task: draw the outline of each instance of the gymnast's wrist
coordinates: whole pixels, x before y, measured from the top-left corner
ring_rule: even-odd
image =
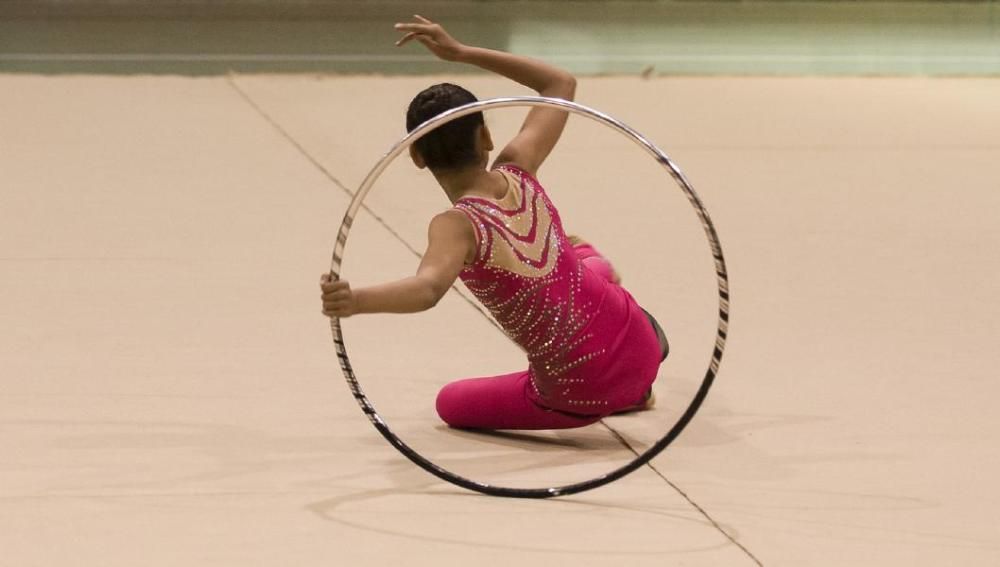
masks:
[[[467,64],[474,65],[489,71],[496,72],[493,68],[496,64],[497,60],[509,55],[504,52],[487,48],[465,45],[463,44],[458,50],[457,55],[455,60],[462,63]]]
[[[452,57],[452,61],[465,64],[471,64],[475,65],[474,57],[476,49],[479,48],[460,43],[454,48],[454,52]]]
[[[360,288],[353,291],[353,314],[360,314],[373,313],[370,294],[366,288]]]

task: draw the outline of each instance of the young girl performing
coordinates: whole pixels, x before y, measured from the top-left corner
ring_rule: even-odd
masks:
[[[490,311],[509,337],[527,353],[528,370],[498,376],[460,380],[446,385],[438,394],[436,407],[441,418],[452,427],[491,429],[554,429],[584,426],[614,413],[651,407],[651,386],[668,349],[662,330],[621,285],[609,262],[590,245],[566,236],[557,210],[535,176],[560,137],[568,116],[566,111],[537,106],[529,112],[519,133],[501,151],[490,168],[486,168],[493,141],[480,113],[457,119],[426,135],[409,148],[415,166],[430,169],[454,207],[434,217],[429,225],[428,246],[415,276],[386,284],[352,290],[347,281],[331,281],[328,273],[321,278],[323,314],[342,318],[363,313],[409,313],[431,309],[459,278]],[[414,22],[396,24],[395,28],[404,33],[397,46],[416,39],[442,60],[472,64],[528,86],[543,96],[573,100],[576,82],[572,75],[536,60],[459,43],[439,25],[417,15]],[[448,109],[475,101],[473,94],[453,84],[439,84],[422,91],[411,102],[406,117],[408,131]]]

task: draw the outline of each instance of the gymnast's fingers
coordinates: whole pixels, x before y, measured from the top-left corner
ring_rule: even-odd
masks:
[[[347,298],[325,298],[323,301],[323,306],[325,310],[334,310],[332,311],[343,309],[349,306],[350,302]]]
[[[409,32],[396,42],[395,45],[398,47],[404,45],[419,35],[415,32]]]
[[[324,294],[344,290],[349,290],[350,286],[349,282],[345,280],[334,280],[321,283],[321,288]]]
[[[326,316],[331,317],[348,317],[352,314],[350,310],[350,306],[346,304],[328,305],[324,305],[322,313]]]
[[[350,304],[352,298],[350,292],[344,292],[342,293],[337,293],[323,294],[321,301],[324,307],[335,307]]]
[[[424,33],[428,33],[432,31],[433,26],[424,24],[414,23],[398,23],[393,26],[397,30],[417,34]]]

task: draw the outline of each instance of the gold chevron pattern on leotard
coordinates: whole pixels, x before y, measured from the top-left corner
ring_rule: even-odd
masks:
[[[539,193],[530,185],[509,172],[499,169],[508,182],[508,192],[501,198],[496,200],[484,198],[463,198],[455,205],[472,215],[479,239],[479,258],[484,259],[487,266],[502,269],[528,278],[539,278],[550,274],[555,267],[559,254],[559,243],[550,212]]]

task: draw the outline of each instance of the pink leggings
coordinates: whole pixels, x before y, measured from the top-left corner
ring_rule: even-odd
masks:
[[[545,429],[564,429],[584,426],[598,421],[601,416],[577,416],[546,408],[535,403],[530,397],[531,382],[528,370],[497,376],[465,379],[447,384],[438,394],[436,404],[438,415],[451,427],[471,429],[518,429],[522,430]]]
[[[585,416],[566,413],[540,406],[532,399],[530,374],[528,370],[497,376],[465,379],[447,384],[438,394],[436,408],[440,418],[452,427],[472,429],[564,429],[584,426],[598,421],[602,416]],[[587,243],[573,247],[586,267],[609,281],[615,282],[614,272],[609,262]]]

